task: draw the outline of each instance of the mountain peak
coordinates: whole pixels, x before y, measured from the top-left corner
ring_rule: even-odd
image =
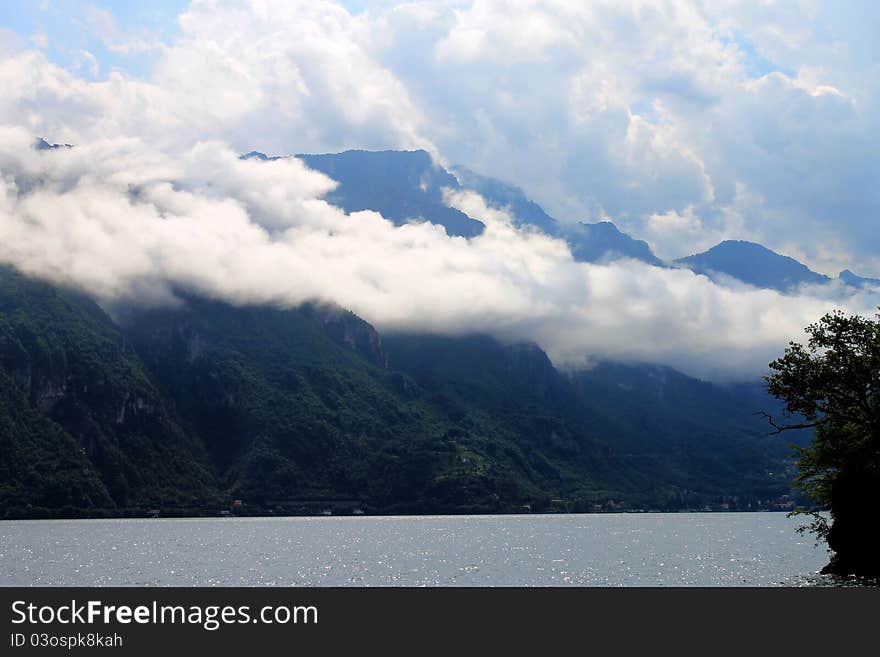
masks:
[[[254,150],[240,156],[239,159],[243,160],[258,159],[256,160],[267,161],[277,159],[277,157],[271,157],[271,158],[264,153]]]
[[[71,144],[65,144],[51,143],[47,141],[42,137],[39,137],[36,141],[33,146],[35,150],[42,150],[69,149],[73,147]]]
[[[828,284],[832,279],[814,271],[793,258],[778,253],[760,244],[742,240],[726,240],[704,252],[678,259],[675,262],[689,268],[696,273],[703,274],[713,278],[720,274],[735,278],[755,287],[774,289],[785,293],[792,292],[801,285],[810,284]]]
[[[557,221],[546,213],[539,205],[528,198],[522,189],[511,184],[479,174],[463,166],[457,165],[451,169],[463,188],[472,190],[480,194],[489,205],[499,208],[506,208],[510,210],[514,224],[518,226],[527,225],[536,226],[547,235],[558,236],[560,232],[560,227]]]
[[[639,260],[657,266],[663,266],[663,262],[655,256],[647,242],[635,239],[623,232],[612,222],[607,220],[593,223],[582,222],[567,230],[567,237],[572,249],[572,253],[578,261],[587,262],[592,262],[619,257],[625,257]]]
[[[569,244],[576,259],[583,262],[593,262],[620,257],[638,259],[660,267],[664,265],[653,253],[646,242],[632,238],[609,221],[587,224],[563,225],[527,197],[522,189],[510,184],[478,174],[463,166],[454,166],[449,170],[436,164],[429,152],[422,149],[374,151],[355,149],[338,153],[300,154],[294,155],[309,167],[325,174],[340,184],[324,198],[348,213],[366,210],[376,211],[399,226],[414,220],[422,220],[443,226],[449,235],[469,237],[480,235],[485,228],[483,223],[446,204],[442,194],[444,189],[476,191],[492,207],[509,209],[515,226],[535,226],[548,235],[565,239]],[[264,161],[279,159],[254,150],[239,157]]]
[[[745,240],[724,240],[710,249],[706,252],[731,251],[733,250],[744,253],[748,252],[770,254],[780,257],[789,257],[780,254],[759,243]]]
[[[339,186],[326,195],[327,201],[342,208],[347,213],[365,210],[376,211],[399,226],[414,220],[424,220],[444,227],[449,235],[471,237],[481,234],[485,227],[483,223],[446,204],[442,195],[445,188],[460,189],[459,181],[447,170],[435,164],[429,153],[423,150],[401,151],[378,151],[351,150],[335,154],[300,154],[296,156],[309,167],[324,173],[338,182]]]
[[[864,277],[858,275],[848,269],[844,269],[838,276],[839,279],[848,285],[859,288],[870,287],[880,287],[880,279]]]

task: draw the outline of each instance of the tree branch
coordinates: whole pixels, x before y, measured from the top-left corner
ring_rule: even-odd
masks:
[[[822,420],[809,423],[803,423],[787,425],[780,425],[776,424],[771,415],[763,411],[758,411],[755,415],[760,415],[767,419],[770,425],[774,427],[774,431],[770,432],[765,435],[777,435],[788,430],[812,428],[822,423]]]

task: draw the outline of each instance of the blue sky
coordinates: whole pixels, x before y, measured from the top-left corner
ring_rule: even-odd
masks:
[[[72,0],[5,0],[0,7],[0,25],[16,32],[25,44],[38,45],[41,35],[45,35],[45,52],[50,59],[60,65],[73,68],[83,64],[81,54],[85,50],[95,57],[99,65],[99,75],[104,76],[113,69],[119,69],[138,75],[146,74],[155,55],[151,53],[121,53],[108,48],[102,26],[92,13],[94,9],[107,11],[121,34],[135,34],[166,42],[174,38],[179,32],[176,17],[189,3],[185,0],[157,0],[147,3],[119,0],[106,0],[91,2]]]

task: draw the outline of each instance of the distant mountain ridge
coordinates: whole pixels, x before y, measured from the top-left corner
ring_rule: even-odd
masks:
[[[659,267],[667,266],[661,260],[654,255],[646,241],[635,239],[620,230],[610,220],[592,223],[579,223],[567,229],[563,235],[569,244],[575,259],[581,262],[599,262],[624,258],[628,258],[641,261]]]
[[[426,151],[382,151],[374,152],[353,150],[338,154],[296,155],[311,168],[322,172],[339,182],[339,186],[327,195],[327,200],[349,213],[361,210],[373,210],[400,226],[409,220],[422,218],[445,228],[449,235],[471,237],[481,234],[485,227],[483,223],[446,204],[441,193],[444,188],[459,190],[458,180],[446,170],[435,165]]]
[[[697,273],[717,278],[718,273],[729,276],[756,287],[774,289],[784,292],[791,292],[804,285],[823,285],[831,282],[831,278],[813,271],[793,258],[779,254],[757,243],[745,241],[727,240],[701,253],[677,259],[675,263],[686,267]]]
[[[462,188],[477,192],[491,205],[497,208],[506,208],[510,210],[515,225],[519,226],[528,225],[536,227],[548,235],[560,236],[562,228],[558,221],[549,215],[536,203],[527,198],[523,190],[517,187],[492,178],[481,175],[463,166],[455,166],[451,168]]]
[[[481,195],[491,207],[510,209],[515,226],[535,226],[548,235],[565,239],[569,244],[576,260],[580,262],[597,262],[622,258],[629,258],[642,261],[656,266],[664,266],[663,262],[655,256],[646,242],[635,239],[620,230],[610,221],[580,222],[564,225],[546,213],[540,206],[529,199],[521,189],[495,179],[479,175],[465,167],[457,166],[452,169],[463,188],[475,191]]]
[[[335,154],[296,155],[308,165],[341,182],[327,198],[348,212],[364,209],[377,211],[398,224],[417,217],[444,226],[449,234],[470,237],[483,233],[484,224],[443,204],[441,189],[471,190],[480,194],[490,207],[509,210],[515,225],[536,227],[548,235],[564,239],[569,245],[576,261],[583,262],[605,262],[622,258],[634,259],[658,267],[683,266],[723,283],[725,275],[753,286],[792,293],[804,285],[825,285],[834,280],[810,269],[793,258],[779,254],[757,243],[738,240],[724,241],[704,252],[680,258],[668,264],[653,253],[648,243],[619,230],[613,222],[561,222],[547,213],[518,187],[480,174],[464,166],[451,166],[448,171],[435,164],[426,151],[347,151]],[[862,278],[846,270],[840,274],[840,281],[853,287],[880,286],[878,279]],[[271,159],[260,153],[249,153],[246,157]]]
[[[847,269],[845,269],[839,273],[839,279],[848,285],[858,288],[876,288],[880,289],[880,279],[859,276]]]
[[[796,293],[803,285],[827,285],[835,279],[810,269],[793,258],[780,254],[757,243],[740,240],[726,240],[703,252],[679,258],[669,264],[658,258],[647,243],[619,230],[611,221],[561,223],[548,214],[518,187],[477,173],[463,166],[454,166],[447,170],[435,164],[426,151],[376,151],[352,150],[339,153],[270,156],[258,151],[251,151],[240,158],[268,161],[289,157],[301,158],[309,167],[327,174],[339,182],[338,187],[327,195],[327,200],[348,212],[373,209],[398,225],[414,220],[424,220],[442,226],[449,235],[471,237],[481,234],[485,227],[483,223],[443,203],[442,189],[477,191],[491,207],[510,210],[515,225],[536,227],[546,234],[566,240],[575,260],[581,262],[605,262],[622,258],[638,260],[657,267],[679,266],[707,276],[722,285],[732,279],[760,288],[774,289],[785,294]],[[836,278],[851,289],[880,290],[880,279],[860,276],[845,268]],[[68,144],[53,144],[39,137],[33,146],[38,151],[73,147]]]
[[[322,172],[341,184],[325,198],[345,211],[374,210],[399,225],[418,218],[443,226],[449,235],[471,237],[481,234],[485,227],[481,222],[444,204],[442,189],[477,191],[491,207],[510,210],[515,225],[536,227],[548,235],[564,239],[570,244],[574,258],[581,262],[596,262],[624,257],[643,261],[656,266],[663,266],[662,261],[655,256],[646,242],[635,239],[620,231],[610,222],[564,224],[549,215],[517,187],[476,173],[464,167],[451,167],[450,171],[436,165],[426,151],[366,151],[354,150],[333,154],[301,154],[295,155],[311,168]],[[248,159],[272,160],[277,158],[253,151],[241,157]]]

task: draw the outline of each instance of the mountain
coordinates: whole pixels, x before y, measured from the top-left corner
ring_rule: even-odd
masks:
[[[69,144],[55,144],[47,142],[44,138],[38,138],[33,145],[34,150],[44,150],[67,149],[73,148],[73,146]]]
[[[425,220],[443,226],[449,235],[473,237],[482,233],[485,228],[484,224],[443,203],[443,189],[477,191],[489,206],[510,211],[515,225],[536,227],[548,235],[567,240],[577,261],[594,262],[622,257],[638,259],[658,266],[663,264],[651,251],[646,242],[634,239],[619,230],[610,222],[562,224],[548,214],[537,204],[530,200],[520,188],[476,173],[464,167],[456,166],[449,171],[435,164],[426,151],[362,151],[355,150],[335,154],[295,155],[311,168],[323,172],[341,184],[325,198],[348,213],[362,210],[374,210],[400,226],[410,220]],[[253,150],[242,158],[265,160],[277,159]]]
[[[880,279],[863,277],[856,275],[852,271],[845,269],[839,273],[839,279],[848,285],[858,288],[875,287],[880,289]]]
[[[208,505],[216,495],[215,481],[200,441],[180,425],[171,403],[162,395],[135,352],[109,317],[90,300],[0,267],[0,384],[2,437],[0,499],[6,514],[41,515],[49,508],[55,514],[65,507],[99,510],[120,507],[189,507]]]
[[[498,180],[478,174],[463,166],[456,166],[451,169],[463,189],[474,191],[481,195],[490,206],[509,209],[515,225],[520,226],[528,225],[536,227],[548,235],[557,236],[561,234],[560,224],[537,204],[530,200],[521,189]]]
[[[655,479],[675,482],[682,494],[693,494],[687,491],[711,491],[719,495],[737,488],[742,509],[751,501],[776,497],[794,474],[791,462],[787,461],[789,443],[804,444],[812,435],[805,431],[782,440],[767,436],[769,424],[760,413],[767,412],[778,417],[783,410],[778,400],[769,397],[760,382],[744,383],[726,387],[695,379],[668,367],[602,362],[591,368],[574,373],[573,380],[582,396],[604,411],[614,424],[615,447],[635,460]],[[739,480],[736,486],[730,484],[735,479]]]
[[[732,277],[755,287],[774,289],[784,293],[792,292],[802,285],[821,285],[831,282],[831,278],[813,271],[793,258],[779,254],[759,244],[751,242],[730,240],[724,241],[704,252],[678,259],[675,262],[696,272],[717,279],[719,274]]]
[[[1,269],[0,286],[0,515],[11,517],[142,514],[153,508],[168,514],[213,514],[236,498],[244,501],[246,513],[318,513],[321,509],[427,513],[516,511],[528,504],[535,510],[712,507],[771,503],[788,493],[784,450],[743,419],[732,398],[708,385],[668,371],[660,389],[643,383],[651,377],[632,369],[566,375],[535,345],[506,345],[485,336],[380,336],[370,324],[340,308],[312,305],[291,309],[231,305],[185,295],[177,308],[114,307],[112,317],[84,296]]]
[[[76,440],[48,416],[32,406],[23,389],[13,381],[8,372],[0,369],[0,504],[4,510],[2,515],[17,517],[48,517],[54,515],[71,515],[81,509],[95,510],[110,507],[114,504],[101,477]]]
[[[387,368],[388,357],[379,335],[366,322],[339,308],[308,306],[290,310],[233,306],[191,297],[175,309],[114,308],[115,321],[85,297],[3,270],[1,274],[0,426],[3,430],[0,463],[0,502],[4,517],[141,514],[152,507],[171,514],[214,513],[234,499],[244,499],[249,513],[313,513],[324,508],[393,512],[510,511],[530,502],[537,509],[559,494],[559,472],[567,473],[593,501],[609,489],[617,499],[626,499],[627,492],[590,479],[582,456],[600,449],[580,430],[584,444],[566,452],[535,440],[532,421],[514,421],[476,403],[462,409],[441,395],[421,389],[407,374]]]
[[[477,191],[491,207],[509,209],[516,226],[535,226],[548,235],[565,239],[568,243],[576,260],[582,262],[594,262],[618,259],[622,257],[640,260],[656,266],[663,266],[662,262],[655,256],[646,242],[637,240],[622,232],[610,221],[587,223],[562,224],[545,212],[540,206],[529,199],[521,189],[498,180],[480,175],[462,166],[457,166],[452,169],[464,189]]]
[[[597,262],[617,259],[623,257],[642,261],[655,266],[665,266],[663,262],[655,256],[646,242],[641,240],[637,240],[621,232],[612,222],[605,221],[593,223],[580,223],[566,229],[565,236],[571,247],[572,253],[579,262]]]
[[[621,258],[635,259],[658,267],[668,266],[653,253],[647,242],[633,238],[609,221],[594,222],[561,222],[548,214],[518,187],[477,173],[463,166],[453,166],[448,170],[434,163],[426,151],[348,151],[336,154],[296,155],[310,167],[323,172],[341,183],[326,199],[349,212],[366,209],[379,212],[399,225],[413,219],[422,219],[444,226],[448,234],[471,237],[481,234],[485,227],[482,223],[443,204],[442,189],[471,190],[480,194],[490,207],[508,210],[516,226],[532,226],[551,236],[563,239],[568,243],[574,257],[578,262],[604,262]],[[677,259],[675,263],[723,283],[726,276],[754,286],[789,293],[806,284],[822,285],[831,282],[831,278],[811,270],[793,258],[779,254],[757,243],[729,240],[721,243],[704,252]],[[839,278],[849,285],[859,287],[880,285],[878,279],[862,278],[845,269]],[[272,159],[261,153],[251,151],[245,158]]]
[[[238,308],[191,298],[183,309],[135,311],[120,321],[156,379],[171,398],[186,424],[204,440],[224,491],[258,509],[280,512],[310,512],[326,507],[361,508],[375,512],[481,512],[518,510],[526,502],[538,508],[558,494],[561,471],[580,484],[583,496],[599,497],[601,488],[586,476],[587,465],[577,459],[598,450],[583,430],[573,451],[556,450],[535,436],[536,417],[514,420],[485,403],[458,404],[454,399],[424,387],[394,364],[384,340],[364,321],[340,309],[306,306],[291,310],[250,307]],[[614,495],[624,500],[626,491],[614,488]]]
[[[444,203],[442,189],[458,190],[459,186],[457,179],[443,168],[434,164],[426,151],[385,151],[375,152],[354,150],[336,154],[296,155],[311,168],[322,172],[339,182],[339,186],[327,195],[327,200],[348,213],[363,210],[374,210],[399,226],[409,221],[422,219],[443,226],[450,235],[471,237],[481,234],[485,227],[482,223],[449,206]]]
[[[667,367],[602,363],[590,369],[568,373],[558,372],[540,349],[529,345],[503,345],[485,336],[449,337],[422,335],[392,335],[385,338],[390,364],[410,374],[423,388],[440,394],[458,407],[478,406],[481,410],[494,409],[501,421],[524,423],[526,433],[562,451],[569,450],[585,459],[591,478],[627,492],[628,503],[653,508],[701,507],[724,500],[742,509],[784,495],[793,476],[788,443],[766,437],[769,424],[756,412],[778,410],[778,403],[752,385],[736,391],[695,379]],[[585,499],[578,491],[579,479],[560,477],[560,495],[569,499]]]

